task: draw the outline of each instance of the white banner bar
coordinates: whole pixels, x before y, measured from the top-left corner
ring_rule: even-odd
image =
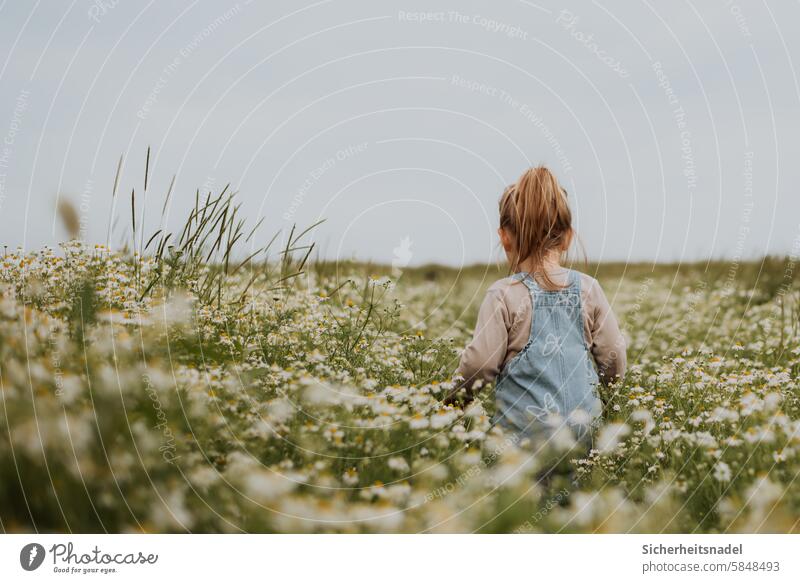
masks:
[[[799,581],[798,537],[781,535],[382,535],[0,535],[0,581],[58,581],[87,579],[102,581],[163,581],[170,577],[201,576],[203,581],[218,578],[261,576],[272,582],[296,580],[353,583],[366,580],[386,582],[432,581],[487,582],[523,577],[527,580],[574,580],[613,577],[615,581]]]

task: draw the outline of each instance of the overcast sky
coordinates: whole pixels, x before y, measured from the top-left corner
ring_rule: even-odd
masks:
[[[125,157],[113,244],[125,237],[131,187],[141,192],[146,147],[152,146],[151,179],[146,198],[146,228],[154,231],[172,174],[178,175],[167,224],[176,228],[199,189],[217,191],[230,181],[252,221],[263,215],[262,241],[295,222],[302,226],[326,218],[314,234],[324,257],[459,264],[490,260],[496,256],[497,200],[504,186],[532,164],[547,163],[567,187],[588,256],[598,260],[680,260],[790,253],[800,228],[800,115],[798,2],[531,2],[524,0],[399,2],[358,0],[240,2],[92,0],[45,2],[0,0],[0,243],[31,249],[63,240],[66,234],[55,215],[57,197],[68,198],[79,211],[82,235],[89,243],[106,241],[114,174],[120,154]]]

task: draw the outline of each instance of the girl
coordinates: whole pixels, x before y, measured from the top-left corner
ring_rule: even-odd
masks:
[[[590,276],[560,267],[560,260],[570,245],[574,233],[566,192],[546,167],[529,168],[516,182],[505,190],[500,200],[500,224],[498,233],[513,275],[498,281],[490,287],[481,306],[473,339],[462,355],[458,371],[468,391],[475,381],[496,382],[496,413],[494,422],[522,436],[542,435],[565,423],[574,430],[579,439],[586,441],[592,424],[603,410],[596,386],[600,381],[606,384],[623,375],[626,367],[625,342],[610,306],[597,281]]]

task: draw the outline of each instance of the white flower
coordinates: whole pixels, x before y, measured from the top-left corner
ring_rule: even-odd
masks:
[[[717,447],[717,440],[708,432],[703,431],[703,432],[686,433],[685,437],[689,442],[706,449],[712,449]]]
[[[632,412],[631,417],[631,421],[637,422],[644,423],[644,433],[649,434],[656,426],[654,421],[652,415],[649,410],[645,409],[637,409]]]
[[[409,471],[409,466],[405,458],[399,456],[395,456],[388,459],[387,464],[388,467],[393,470],[400,473],[405,473]]]
[[[342,475],[342,482],[349,486],[354,486],[358,484],[359,480],[358,473],[355,468],[348,468]]]
[[[556,451],[570,451],[576,444],[574,433],[567,425],[562,423],[551,431],[548,441],[548,443],[554,447]],[[584,430],[585,430],[585,426],[577,426]]]
[[[251,470],[244,478],[243,483],[245,492],[248,496],[261,503],[266,503],[282,497],[293,490],[295,486],[294,482],[272,471],[264,470]]]
[[[464,416],[469,418],[473,418],[480,417],[486,415],[486,412],[481,402],[476,400],[470,403],[466,408],[464,412]]]
[[[586,411],[582,409],[577,409],[570,412],[568,418],[569,422],[576,425],[580,425],[585,426],[590,424],[592,420],[592,416]]]
[[[713,476],[715,480],[726,483],[730,481],[732,477],[732,472],[728,464],[719,460],[714,466]]]
[[[747,416],[755,412],[761,411],[764,407],[764,402],[760,399],[753,392],[748,392],[740,398],[742,414]]]
[[[612,423],[605,426],[601,429],[597,439],[597,449],[602,453],[610,453],[619,446],[621,440],[631,432],[630,427],[625,423]]]
[[[723,407],[719,406],[713,410],[708,419],[708,421],[713,422],[734,422],[739,419],[739,415],[737,411]]]
[[[775,502],[784,496],[786,493],[783,487],[769,479],[769,475],[762,475],[747,489],[747,497],[748,505],[752,507],[757,513],[762,513],[765,511],[771,511]]]
[[[476,449],[468,449],[465,453],[461,455],[460,460],[464,465],[471,466],[478,464],[481,460],[481,454],[480,450]]]
[[[780,404],[782,400],[782,396],[778,393],[771,392],[764,396],[764,403],[765,407],[768,412],[772,412],[776,410]]]
[[[775,439],[775,433],[767,427],[751,427],[743,434],[744,440],[751,444],[766,443],[772,443]]]
[[[442,428],[447,426],[455,420],[456,416],[455,412],[453,410],[443,409],[439,411],[430,417],[430,424],[431,428],[436,429]]]

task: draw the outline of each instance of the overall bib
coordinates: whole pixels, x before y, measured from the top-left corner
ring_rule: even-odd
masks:
[[[501,370],[496,385],[496,401],[497,409],[494,422],[525,437],[546,439],[555,430],[567,424],[580,442],[590,443],[592,425],[602,413],[602,405],[597,392],[598,377],[592,356],[585,341],[580,283],[580,274],[569,269],[567,287],[556,290],[543,290],[529,273],[518,273],[511,277],[528,287],[533,308],[532,312],[530,336],[526,346]]]

